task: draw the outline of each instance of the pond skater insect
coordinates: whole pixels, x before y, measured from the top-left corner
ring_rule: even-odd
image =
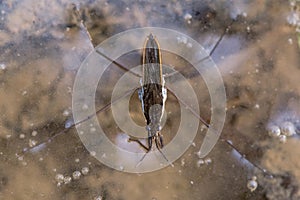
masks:
[[[143,73],[141,90],[140,88],[139,93],[139,98],[141,102],[144,115],[146,119],[147,124],[146,128],[148,132],[148,136],[147,141],[148,147],[146,146],[136,138],[129,137],[129,141],[135,141],[141,146],[148,152],[151,150],[153,141],[154,141],[157,148],[161,153],[160,149],[162,149],[164,145],[162,136],[160,132],[161,130],[161,121],[163,114],[166,100],[167,96],[167,91],[164,85],[164,78],[162,72],[161,52],[160,49],[159,44],[155,37],[151,33],[146,39],[143,51],[142,58]],[[162,154],[165,158],[167,161],[166,157]]]
[[[140,146],[146,150],[146,153],[151,150],[154,142],[156,147],[158,151],[160,151],[164,158],[168,161],[168,160],[161,151],[164,146],[163,138],[160,132],[161,128],[161,120],[164,110],[165,103],[167,96],[167,91],[164,85],[164,77],[162,73],[162,64],[161,51],[157,40],[151,33],[146,39],[144,46],[142,58],[143,71],[142,82],[142,86],[139,92],[139,98],[141,102],[142,106],[143,113],[145,117],[147,125],[146,127],[148,132],[147,142],[147,146],[140,141],[139,138],[135,138],[130,136],[129,141],[137,142]],[[88,118],[73,124],[56,134],[46,141],[41,143],[33,148],[51,142],[55,138],[70,129],[89,119]],[[129,69],[117,62],[109,58],[109,56],[103,54],[97,51],[101,55],[125,71],[129,71]],[[240,151],[229,141],[221,137],[221,141],[223,141],[240,154],[243,159],[246,159]],[[212,55],[216,48],[223,38],[227,30],[225,30],[212,49],[208,56],[208,57]],[[196,113],[191,110],[191,111],[208,129],[211,126]],[[110,108],[112,102],[99,109],[94,115],[96,115]],[[252,165],[260,170],[265,174],[269,175],[269,172],[263,169],[254,163],[250,162]],[[32,148],[27,148],[23,150],[23,153],[30,152]],[[131,92],[127,92],[121,98],[129,94]],[[145,154],[141,160],[147,155]],[[173,74],[168,74],[169,76]]]

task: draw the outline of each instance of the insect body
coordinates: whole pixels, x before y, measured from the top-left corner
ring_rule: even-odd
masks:
[[[164,106],[167,95],[167,92],[164,86],[164,79],[162,73],[161,53],[158,42],[151,33],[147,38],[144,46],[142,58],[143,72],[143,76],[141,81],[142,85],[141,89],[139,91],[139,98],[141,102],[144,115],[146,119],[147,124],[146,128],[148,132],[148,139],[147,137],[148,148],[138,140],[132,138],[129,140],[138,142],[147,152],[151,150],[153,141],[153,139],[159,151],[163,147],[163,140],[162,136],[160,132],[161,128],[161,119],[163,115],[164,111]]]

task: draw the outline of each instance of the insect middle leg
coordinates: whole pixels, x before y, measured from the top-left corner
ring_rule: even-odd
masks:
[[[128,140],[130,142],[137,142],[146,152],[147,153],[151,150],[152,146],[152,137],[150,138],[148,138],[148,147],[145,145],[137,138],[130,137]]]

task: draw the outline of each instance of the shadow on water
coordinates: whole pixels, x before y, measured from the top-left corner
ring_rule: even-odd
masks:
[[[17,2],[5,1],[1,3],[0,42],[0,93],[1,97],[0,110],[0,199],[200,199],[295,199],[299,198],[299,128],[299,52],[296,16],[300,6],[294,1],[280,1],[276,2],[262,1],[171,1],[173,3],[140,1],[132,3],[131,1],[89,1],[85,3],[71,2],[65,0],[47,1],[22,0]],[[222,137],[228,140],[246,156],[247,160],[225,143],[220,140],[208,157],[201,159],[197,156],[206,129],[201,125],[193,144],[184,155],[171,166],[158,171],[145,174],[129,174],[113,170],[98,162],[85,148],[77,135],[75,128],[71,128],[65,131],[66,122],[72,123],[72,90],[74,78],[81,63],[94,46],[116,33],[132,28],[156,26],[174,29],[190,36],[211,51],[226,29],[228,29],[212,55],[219,68],[225,83],[227,98],[227,115]],[[190,83],[201,89],[198,95],[202,117],[209,122],[210,114],[210,98],[202,78],[192,70],[186,61],[176,61],[166,53],[166,62],[182,70],[184,75],[189,78]],[[109,135],[111,140],[124,148],[140,150],[135,144],[126,142],[126,136],[115,126],[109,109],[98,116],[100,122],[116,136]],[[171,140],[178,123],[178,100],[170,93],[166,109],[168,113],[165,134],[167,141]],[[112,66],[101,83],[115,82],[124,71]],[[119,59],[126,65],[139,65],[139,52],[133,55]],[[140,106],[131,107],[132,118],[138,123],[143,123]],[[274,174],[273,178],[265,177],[251,162],[263,167]],[[258,188],[252,192],[248,187],[253,176],[257,176]],[[96,92],[103,97],[95,103],[109,97],[103,94],[110,91],[109,83],[105,91]],[[132,98],[130,102],[138,102],[138,98]]]

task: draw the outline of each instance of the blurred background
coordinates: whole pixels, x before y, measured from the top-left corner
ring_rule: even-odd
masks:
[[[89,199],[93,200],[116,199],[149,199],[153,200],[170,199],[300,199],[300,143],[299,139],[300,127],[299,117],[300,111],[300,88],[299,84],[300,68],[299,48],[300,44],[300,2],[296,0],[252,0],[185,1],[111,0],[70,1],[66,0],[42,1],[25,0],[17,1],[4,0],[0,2],[0,157],[0,199]],[[113,35],[126,30],[146,26],[170,28],[188,35],[203,45],[212,56],[220,71],[225,83],[227,98],[227,114],[222,137],[213,150],[206,158],[200,159],[197,155],[206,129],[201,125],[193,144],[185,154],[171,166],[158,171],[145,174],[132,174],[116,171],[100,163],[83,146],[72,123],[72,88],[76,73],[82,62],[95,46]],[[163,62],[177,69],[199,89],[199,104],[202,116],[207,122],[210,118],[210,97],[201,76],[184,60],[175,60],[166,51]],[[116,144],[125,148],[142,151],[137,144],[127,143],[127,135],[118,130],[111,115],[111,111],[108,109],[98,115],[99,123],[104,126],[108,137]],[[173,94],[169,93],[166,105],[168,116],[164,133],[167,142],[171,140],[179,122],[178,102]],[[97,90],[96,108],[100,109],[99,101],[108,101],[112,86],[124,72],[113,64],[99,83],[107,85],[106,90]],[[133,52],[120,58],[119,62],[130,68],[140,63],[140,52]],[[141,125],[144,120],[135,92],[130,109],[133,119]],[[264,173],[253,165],[266,169],[268,173]],[[229,145],[224,141],[230,141],[236,150]]]

